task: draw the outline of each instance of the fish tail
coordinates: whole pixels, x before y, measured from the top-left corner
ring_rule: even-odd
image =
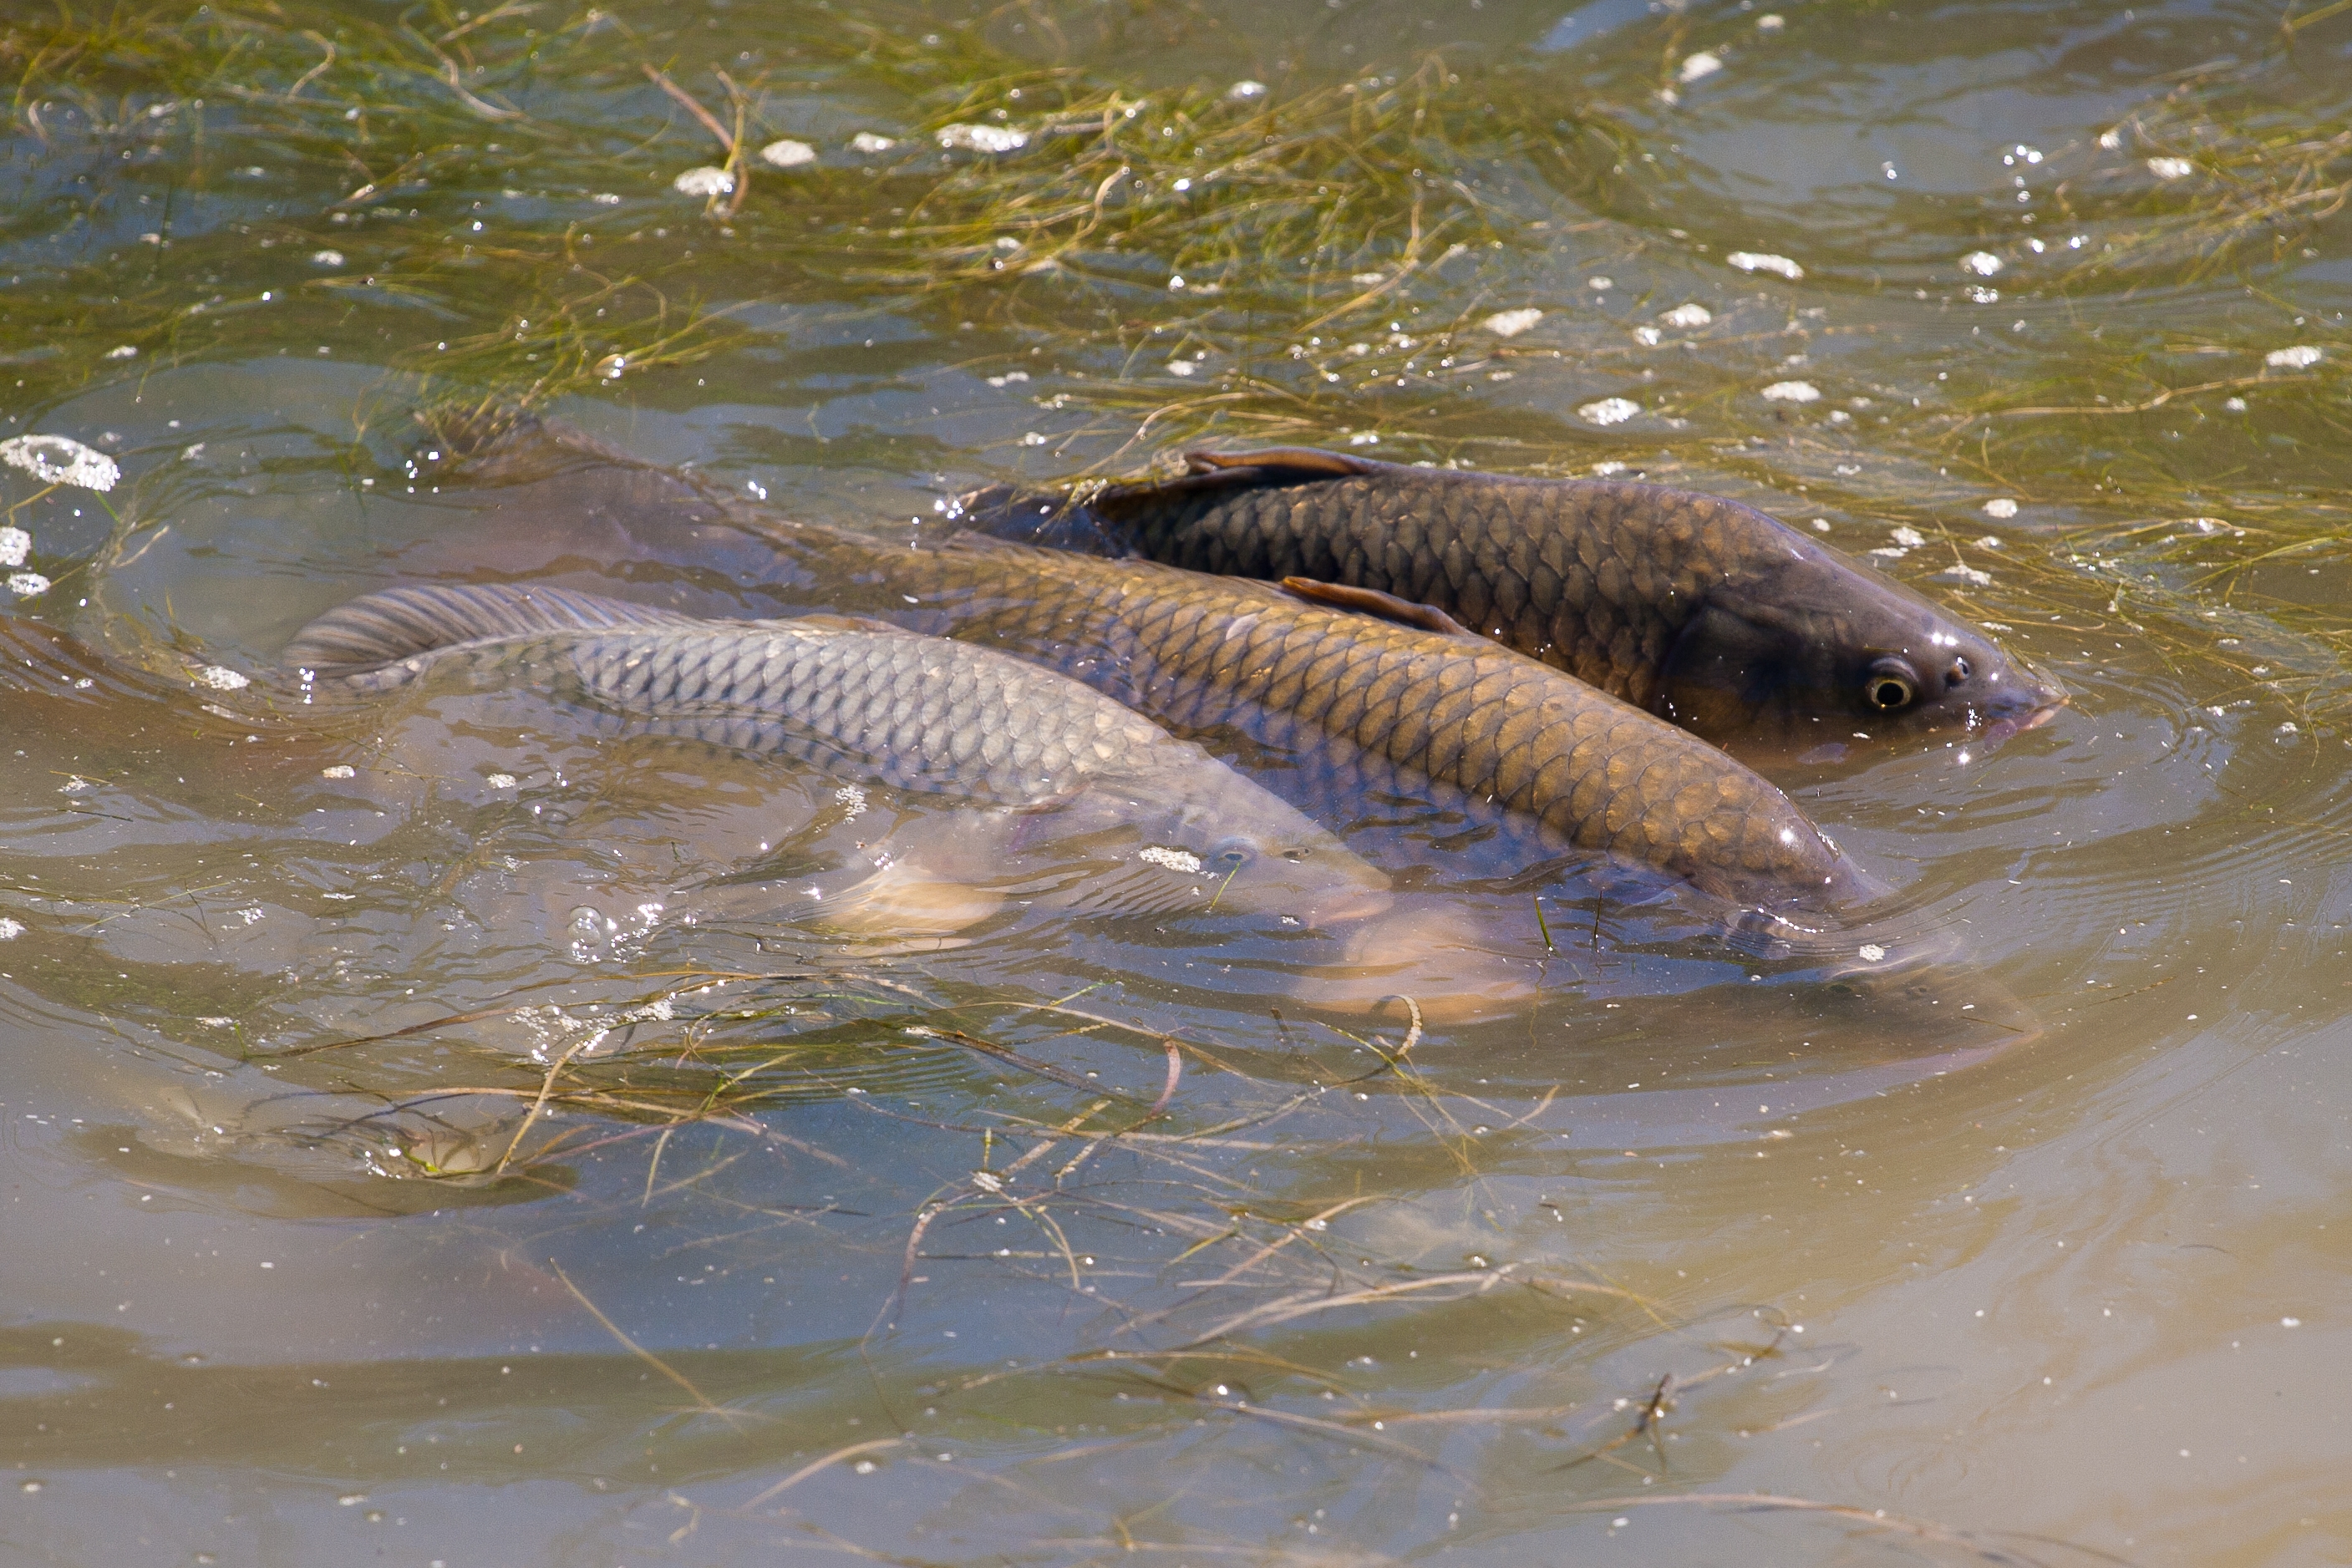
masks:
[[[690,619],[667,612],[556,588],[499,584],[406,586],[364,595],[321,615],[299,632],[281,655],[283,664],[324,678],[351,679],[373,674],[424,653],[485,639],[549,632],[687,624]]]

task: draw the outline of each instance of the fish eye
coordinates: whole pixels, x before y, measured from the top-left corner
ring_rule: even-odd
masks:
[[[1301,848],[1290,848],[1281,852],[1283,859],[1292,863],[1302,863],[1308,859],[1310,852]]]
[[[1916,695],[1916,685],[1908,668],[1889,659],[1874,665],[1866,674],[1863,686],[1863,697],[1871,707],[1881,712],[1895,712],[1911,706]]]
[[[1965,657],[1956,657],[1948,667],[1946,677],[1947,689],[1956,688],[1966,682],[1972,673],[1970,664]]]

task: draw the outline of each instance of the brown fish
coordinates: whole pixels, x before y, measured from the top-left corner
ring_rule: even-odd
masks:
[[[1726,499],[1654,486],[1603,480],[1548,480],[1404,467],[1307,448],[1242,454],[1189,453],[1183,476],[1055,496],[1023,496],[1001,486],[965,498],[968,522],[1000,537],[1256,579],[1305,578],[1423,605],[1708,738],[1813,738],[1830,729],[1951,727],[2005,735],[2043,721],[2067,694],[1927,601],[1757,509]]]
[[[1769,910],[1840,908],[1871,894],[1873,883],[1780,790],[1715,747],[1599,690],[1481,637],[1430,631],[1311,602],[1265,583],[972,538],[936,550],[877,547],[803,525],[783,538],[829,558],[828,568],[944,619],[956,636],[1049,661],[1183,733],[1239,732],[1296,776],[1268,780],[1330,821],[1359,817],[1371,800],[1432,799],[1456,810],[1468,831],[1515,823],[1534,852],[1581,852],[1675,878],[1742,905]]]

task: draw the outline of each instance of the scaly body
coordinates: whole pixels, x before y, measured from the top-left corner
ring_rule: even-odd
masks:
[[[1835,907],[1866,894],[1871,883],[1780,789],[1715,747],[1563,673],[1475,636],[1439,633],[1303,601],[1267,585],[1154,565],[997,544],[929,551],[868,546],[805,527],[785,536],[820,551],[831,567],[946,616],[956,635],[1049,660],[1182,731],[1242,730],[1265,748],[1396,793],[1433,782],[1466,803],[1538,826],[1553,850],[1577,849],[1668,874],[1724,898],[1757,907]],[[1367,802],[1330,801],[1353,814]]]
[[[1710,496],[1620,481],[1561,481],[1420,469],[1303,449],[1235,455],[1190,454],[1186,476],[1058,497],[987,490],[967,499],[971,522],[998,536],[1262,580],[1303,577],[1435,607],[1467,627],[1714,740],[1769,733],[1808,739],[1842,738],[1853,726],[2028,727],[2065,699],[2063,692],[1928,601],[1752,507]]]
[[[283,660],[314,683],[377,693],[461,669],[495,685],[529,686],[602,710],[620,727],[803,759],[838,774],[914,791],[1021,809],[1048,808],[1083,798],[1116,800],[1124,818],[1201,860],[1203,875],[1234,883],[1234,904],[1307,913],[1324,894],[1377,893],[1387,880],[1289,806],[1192,745],[1059,674],[999,653],[877,624],[827,616],[720,623],[557,589],[480,586],[402,588],[362,597],[313,622],[289,644]]]

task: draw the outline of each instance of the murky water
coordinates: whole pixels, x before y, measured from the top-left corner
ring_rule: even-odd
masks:
[[[5,433],[70,435],[121,465],[107,493],[0,474],[26,546],[0,627],[5,1249],[0,1400],[9,1562],[738,1563],[785,1547],[903,1562],[1546,1560],[2326,1563],[2352,1559],[2352,1255],[2345,626],[2352,13],[2338,5],[1274,4],[387,8],[348,3],[11,15],[0,51],[22,83],[5,141]],[[771,611],[760,520],[799,517],[897,536],[987,479],[1134,471],[1164,448],[1277,440],[1523,473],[1633,472],[1756,501],[1945,600],[2069,683],[2075,706],[1990,755],[1876,745],[1767,768],[1863,862],[1931,909],[1969,956],[1914,994],[1862,995],[1745,961],[1686,922],[1511,876],[1402,800],[1357,827],[1402,889],[1391,914],[1328,930],[1127,889],[1096,844],[655,736],[613,741],[534,696],[430,687],[361,713],[305,708],[273,661],[294,628],[352,593],[405,580],[541,578],[714,613]],[[459,463],[454,415],[518,405],[736,498],[680,513],[674,486],[597,462]],[[740,204],[673,186],[729,155],[652,69],[741,140]],[[845,917],[837,898],[885,856],[947,884]]]

